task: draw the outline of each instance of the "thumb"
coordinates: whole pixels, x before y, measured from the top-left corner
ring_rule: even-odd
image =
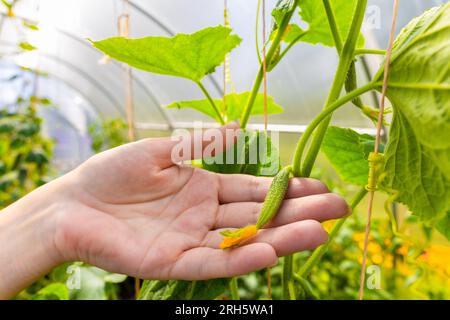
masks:
[[[155,145],[152,149],[160,167],[165,168],[188,160],[199,159],[210,156],[223,151],[235,143],[241,130],[238,122],[234,121],[218,128],[212,128],[206,129],[196,128],[192,131],[184,129],[178,129],[173,132],[171,137],[155,140],[154,139]],[[159,142],[157,147],[156,142]]]

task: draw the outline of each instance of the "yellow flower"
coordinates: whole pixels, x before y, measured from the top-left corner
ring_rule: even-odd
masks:
[[[256,234],[258,229],[257,229],[256,225],[250,225],[243,228],[236,230],[226,230],[220,233],[225,237],[220,245],[220,249],[225,249],[240,245],[242,242],[250,238]]]
[[[397,271],[404,275],[408,276],[414,273],[413,272],[413,271],[408,264],[399,262],[396,267]]]
[[[355,232],[353,235],[353,240],[357,242],[362,242],[364,241],[365,233],[363,232]]]
[[[384,267],[389,269],[393,268],[393,257],[390,255],[389,255],[384,259],[383,264]]]
[[[380,253],[382,250],[379,244],[373,242],[369,242],[367,248],[368,252],[376,254],[376,253]]]
[[[404,245],[401,246],[401,247],[397,249],[397,253],[403,256],[407,256],[408,252],[408,247]]]
[[[450,275],[450,247],[441,245],[432,245],[417,259],[422,262],[428,265]]]
[[[374,264],[379,265],[383,262],[383,258],[381,254],[376,254],[372,255],[371,259]]]

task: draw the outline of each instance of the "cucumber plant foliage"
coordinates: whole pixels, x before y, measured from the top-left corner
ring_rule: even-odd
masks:
[[[199,82],[205,75],[214,72],[215,68],[222,63],[227,53],[240,44],[241,40],[237,35],[231,35],[231,29],[221,26],[210,27],[191,34],[178,34],[172,38],[162,37],[146,37],[138,39],[130,39],[123,37],[114,37],[102,41],[92,42],[95,47],[114,59],[121,61],[141,70],[164,75],[176,76],[189,79],[195,82]]]
[[[396,201],[406,204],[410,211],[425,221],[432,223],[446,218],[450,207],[450,139],[450,67],[449,62],[450,52],[450,10],[448,5],[431,9],[409,23],[401,32],[394,43],[389,84],[387,96],[393,105],[394,113],[385,153],[386,159],[383,178],[381,182],[381,189],[389,193],[397,192]],[[333,165],[345,181],[361,185],[367,176],[368,168],[357,161],[352,161],[355,157],[360,160],[356,153],[361,156],[363,147],[360,143],[366,136],[336,128],[329,128],[326,139],[322,147]],[[381,81],[384,71],[381,69],[375,77],[375,81]],[[352,140],[351,146],[345,144]],[[343,147],[340,151],[336,145]],[[351,163],[342,160],[347,158]]]
[[[375,139],[373,136],[366,134],[360,134],[351,129],[329,126],[322,145],[322,150],[325,154],[343,181],[363,187],[367,184],[368,178],[369,166],[367,161],[369,154],[374,148]],[[379,152],[383,152],[383,147],[382,145]]]
[[[238,119],[241,115],[242,107],[249,98],[250,91],[239,93],[232,93],[228,94],[222,99],[214,99],[215,103],[218,107],[222,114],[226,116],[227,121],[233,121]],[[206,99],[201,100],[196,100],[175,102],[165,106],[168,108],[179,108],[177,109],[189,108],[194,109],[210,117],[219,122],[217,115],[211,108],[210,102]],[[264,95],[260,92],[256,98],[254,106],[251,112],[252,115],[264,115]],[[275,102],[272,97],[267,97],[267,114],[278,114],[283,112],[283,108]]]
[[[431,9],[420,17],[413,20],[402,32],[395,43],[391,67],[390,84],[387,95],[394,107],[394,114],[387,147],[384,186],[399,192],[397,200],[407,205],[412,212],[424,220],[433,221],[443,217],[450,208],[450,66],[449,62],[450,52],[450,7],[448,3],[440,8]]]
[[[378,188],[408,207],[411,212],[425,222],[434,226],[449,239],[450,237],[450,7],[448,3],[427,11],[410,22],[400,33],[394,43],[387,94],[393,109],[393,116],[386,145],[382,145],[380,150],[384,155]],[[332,97],[327,106],[308,126],[299,142],[292,167],[301,168],[303,149],[310,145],[306,161],[315,160],[315,148],[319,145],[343,181],[363,187],[368,183],[368,157],[374,146],[374,137],[343,128],[329,126],[324,137],[312,134],[335,110],[351,101],[364,113],[360,95],[375,90],[381,90],[383,66],[370,82],[358,89],[354,64],[357,58],[355,50],[364,46],[364,38],[360,29],[368,0],[279,0],[272,11],[272,30],[267,44],[266,60],[270,72],[294,44],[300,42],[336,47],[340,62],[330,92]],[[265,133],[245,129],[248,117],[264,113],[263,95],[259,92],[262,80],[262,64],[251,91],[238,93],[231,92],[227,96],[213,99],[201,84],[201,80],[223,62],[227,54],[241,42],[240,37],[231,34],[231,29],[221,26],[205,28],[192,34],[180,34],[173,37],[147,37],[139,39],[129,39],[118,37],[92,42],[95,47],[111,57],[145,71],[189,79],[200,85],[207,99],[172,102],[167,108],[192,108],[221,123],[239,119],[244,133],[233,147],[211,158],[196,162],[206,170],[224,173],[242,173],[256,175],[274,175],[281,169],[278,151]],[[218,297],[228,289],[228,278],[204,281],[145,281],[140,299],[209,299]],[[291,261],[286,260],[283,275],[283,292],[293,292],[287,289],[291,280],[301,279],[297,286],[307,286],[307,273],[320,259],[325,247],[310,257],[296,277],[288,275],[295,272]],[[250,150],[262,141],[267,146],[254,164],[249,161]],[[267,99],[267,114],[281,113],[282,109],[271,96]],[[296,11],[304,24],[298,25],[291,21]],[[336,98],[336,93],[342,92],[345,87],[347,94]],[[376,118],[376,110],[370,110],[372,120]],[[302,170],[293,170],[294,175],[303,174]],[[230,164],[225,160],[231,156],[234,162]],[[330,242],[335,235],[339,230],[333,230]]]
[[[302,21],[308,24],[308,28],[304,29],[295,24],[290,24],[285,36],[284,41],[289,43],[293,41],[299,41],[314,44],[321,44],[330,47],[334,47],[335,43],[333,37],[324,7],[322,1],[312,0],[304,0],[299,2],[299,14]],[[347,37],[350,27],[357,0],[336,0],[330,1],[330,5],[335,14],[336,19],[336,23],[340,32],[342,39]],[[358,39],[357,46],[362,47],[365,41],[363,36],[361,33]]]

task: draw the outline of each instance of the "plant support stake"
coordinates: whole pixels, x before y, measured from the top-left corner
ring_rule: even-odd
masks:
[[[126,64],[123,64],[124,71],[125,93],[125,108],[127,120],[128,128],[128,137],[129,141],[133,141],[136,139],[136,135],[134,121],[134,106],[132,84],[132,71],[130,66]],[[125,37],[129,37],[129,17],[130,17],[128,8],[129,6],[129,0],[123,0],[123,12],[118,18],[117,24],[119,36]]]
[[[388,47],[386,55],[384,70],[384,76],[383,81],[379,115],[377,123],[377,131],[373,155],[375,159],[378,153],[381,140],[381,134],[383,122],[383,117],[385,106],[385,101],[389,75],[389,70],[395,33],[396,20],[398,12],[398,0],[394,0],[392,24],[391,27]],[[366,188],[369,192],[368,205],[367,220],[365,232],[362,264],[361,269],[358,299],[362,300],[364,295],[365,279],[367,256],[367,249],[369,238],[371,223],[372,212],[374,196],[376,189],[375,164],[371,160],[369,170],[369,182]]]

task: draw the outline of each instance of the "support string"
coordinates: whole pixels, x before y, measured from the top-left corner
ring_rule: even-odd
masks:
[[[385,101],[388,84],[390,65],[392,53],[392,48],[395,35],[396,22],[398,11],[398,0],[394,0],[393,9],[393,14],[388,47],[386,55],[384,70],[384,76],[382,90],[379,113],[377,123],[377,129],[374,150],[371,157],[371,161],[369,161],[369,182],[367,188],[369,192],[369,196],[366,227],[365,231],[363,257],[361,269],[358,299],[362,300],[364,295],[366,266],[367,260],[367,247],[368,245],[370,232],[374,194],[376,190],[377,164],[377,157],[382,134],[383,117],[385,106]]]

